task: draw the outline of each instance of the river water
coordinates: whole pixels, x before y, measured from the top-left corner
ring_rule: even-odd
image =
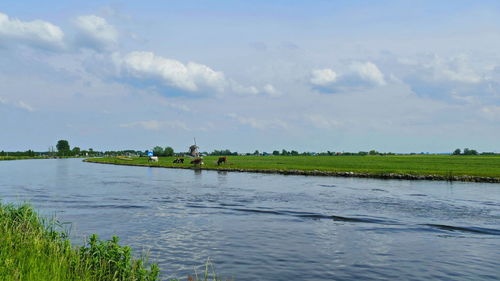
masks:
[[[160,264],[163,279],[175,277],[184,278],[209,258],[213,261],[220,276],[238,280],[500,280],[500,184],[386,180],[303,176],[294,176],[121,166],[85,163],[78,159],[0,161],[0,197],[3,202],[30,202],[44,215],[57,216],[60,221],[72,223],[72,242],[81,244],[89,234],[96,233],[102,238],[109,239],[114,233],[120,237],[123,244],[130,245],[136,253],[147,251],[151,259]]]

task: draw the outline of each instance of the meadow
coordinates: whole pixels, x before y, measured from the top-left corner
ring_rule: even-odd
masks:
[[[433,175],[444,178],[463,177],[476,177],[500,179],[500,156],[467,156],[445,155],[370,155],[366,156],[227,156],[227,163],[217,166],[218,156],[204,156],[204,164],[200,168],[205,169],[263,172],[298,173],[312,174],[325,171],[325,175],[339,173],[353,173],[353,175],[372,176],[408,175],[423,176]],[[139,157],[131,158],[121,157],[117,158],[110,157],[106,158],[95,158],[84,160],[90,162],[129,165],[135,165],[174,168],[194,168],[187,157],[184,164],[176,164],[172,163],[175,157],[160,157],[158,162],[148,162],[148,157]]]

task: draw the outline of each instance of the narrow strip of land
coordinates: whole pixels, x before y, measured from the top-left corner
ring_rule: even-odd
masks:
[[[173,163],[174,157],[160,157],[158,162],[149,162],[147,157],[126,158],[122,157],[118,158],[111,157],[86,159],[87,162],[110,164],[172,168],[197,169],[229,171],[246,172],[271,173],[294,175],[334,176],[419,180],[441,180],[500,183],[500,156],[463,156],[441,155],[405,155],[383,156],[375,156],[228,156],[225,164],[217,165],[218,156],[210,156],[204,157],[204,164],[200,166],[195,166],[189,163],[189,158],[182,164]]]

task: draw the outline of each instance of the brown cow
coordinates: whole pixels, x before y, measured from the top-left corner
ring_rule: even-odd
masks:
[[[193,160],[189,163],[196,165],[202,165],[203,163],[203,159],[199,158],[197,158]]]
[[[227,157],[225,156],[221,157],[219,157],[217,163],[217,165],[219,165],[223,163],[226,163],[227,161]]]

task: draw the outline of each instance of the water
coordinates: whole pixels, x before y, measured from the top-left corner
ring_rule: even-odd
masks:
[[[209,257],[214,261],[218,273],[225,277],[242,280],[500,280],[500,184],[458,183],[293,176],[119,166],[84,163],[77,159],[37,160],[0,161],[0,198],[5,202],[30,202],[45,215],[56,215],[62,221],[72,222],[72,241],[81,244],[86,236],[94,232],[107,239],[114,234],[118,235],[123,243],[132,246],[136,253],[149,250],[150,258],[159,263],[164,278],[179,277],[184,279]]]

